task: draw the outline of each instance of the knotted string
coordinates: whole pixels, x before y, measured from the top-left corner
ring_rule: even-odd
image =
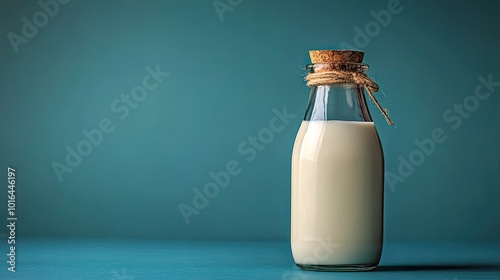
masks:
[[[324,85],[340,83],[353,83],[358,84],[364,87],[368,93],[371,99],[382,113],[386,120],[389,125],[393,125],[393,121],[389,117],[386,109],[381,106],[373,94],[379,90],[379,86],[365,74],[361,72],[341,71],[331,70],[323,72],[313,72],[308,74],[305,78],[307,82],[307,86],[312,87],[310,86]]]

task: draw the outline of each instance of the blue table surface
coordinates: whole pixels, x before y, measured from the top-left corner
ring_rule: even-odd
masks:
[[[477,279],[500,279],[500,244],[472,243],[385,243],[380,268],[367,272],[316,272],[302,271],[294,265],[288,242],[220,242],[174,241],[114,240],[37,239],[16,239],[16,273],[7,271],[7,245],[4,240],[0,243],[1,261],[0,279],[99,279],[122,280],[161,279],[347,279],[438,279],[442,280]]]

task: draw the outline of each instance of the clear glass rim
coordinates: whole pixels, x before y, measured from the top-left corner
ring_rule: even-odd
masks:
[[[364,72],[368,70],[370,65],[363,63],[339,62],[335,62],[333,63],[323,63],[307,64],[305,69],[309,72],[312,73],[318,71],[316,70],[333,69],[343,71],[347,71]]]

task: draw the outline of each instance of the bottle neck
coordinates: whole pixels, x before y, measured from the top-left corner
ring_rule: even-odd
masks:
[[[320,121],[333,120],[352,121],[373,122],[367,106],[363,88],[359,85],[355,84],[331,84],[329,85],[320,85],[312,87],[307,108],[305,113],[304,120],[309,121]]]

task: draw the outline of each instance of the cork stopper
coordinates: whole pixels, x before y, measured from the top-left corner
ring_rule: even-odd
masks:
[[[347,50],[310,50],[309,53],[312,63],[315,64],[311,69],[317,73],[321,72],[325,72],[333,70],[344,71],[354,71],[358,67],[354,64],[346,64],[336,64],[339,63],[362,63],[364,55],[364,52],[359,51]]]
[[[349,63],[362,63],[364,55],[364,52],[359,51],[345,50],[310,50],[309,53],[311,60],[312,64],[321,63],[340,63],[344,62]]]

